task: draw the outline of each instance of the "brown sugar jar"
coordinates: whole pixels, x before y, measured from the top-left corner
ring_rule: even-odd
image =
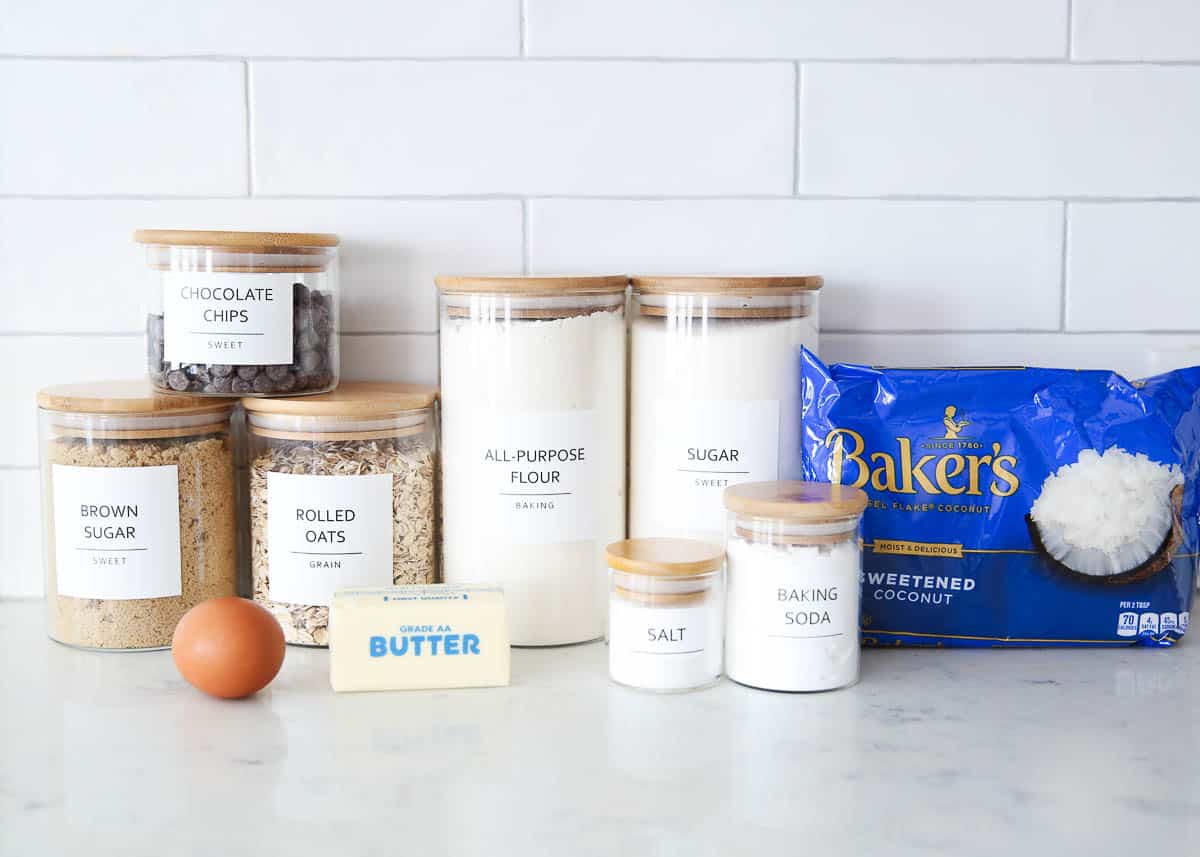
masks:
[[[61,643],[88,649],[137,650],[169,647],[175,626],[187,609],[208,598],[235,594],[237,578],[234,453],[229,427],[233,403],[211,399],[157,394],[147,381],[115,381],[49,387],[38,393],[48,636]]]

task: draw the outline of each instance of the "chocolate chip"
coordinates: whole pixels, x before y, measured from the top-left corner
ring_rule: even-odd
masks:
[[[232,375],[234,371],[233,365],[213,364],[209,368],[212,375],[217,378],[226,378]]]
[[[278,381],[289,374],[290,367],[287,365],[274,365],[266,367],[265,373],[268,378],[273,381]]]
[[[256,365],[245,365],[241,366],[238,366],[236,370],[238,377],[244,380],[249,381],[253,380],[259,373],[260,367]]]
[[[254,391],[263,394],[273,392],[275,388],[275,383],[267,374],[263,373],[254,378],[253,385]]]
[[[323,361],[323,357],[319,352],[311,350],[306,350],[301,352],[300,359],[300,366],[303,372],[310,374],[321,368]]]
[[[297,380],[295,376],[289,371],[281,378],[276,380],[275,385],[276,392],[290,392],[295,388]]]
[[[232,389],[233,379],[227,377],[215,377],[204,387],[204,392],[212,394],[229,394]]]
[[[185,372],[177,369],[167,373],[166,378],[167,383],[170,388],[178,392],[186,391],[190,383],[190,380]]]
[[[254,387],[252,383],[239,377],[237,377],[232,380],[231,385],[232,392],[236,394],[245,394],[253,391]]]

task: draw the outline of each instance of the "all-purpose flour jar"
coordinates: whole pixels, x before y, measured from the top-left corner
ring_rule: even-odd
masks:
[[[704,276],[646,276],[633,278],[633,316],[631,333],[630,478],[630,535],[687,537],[720,542],[723,529],[722,490],[737,483],[799,477],[799,356],[802,346],[815,352],[818,338],[818,293],[823,281],[817,276],[727,277]]]
[[[861,547],[858,532],[868,497],[863,491],[847,486],[789,481],[741,484],[725,490],[724,501],[729,512],[726,546],[727,577],[726,674],[735,681],[758,688],[785,691],[821,691],[853,685],[859,676]]]
[[[441,277],[436,278],[441,294],[441,332],[443,568],[445,583],[499,583],[505,590],[513,645],[555,645],[596,639],[604,633],[606,610],[605,546],[625,535],[626,334],[624,313],[626,278],[622,277]]]
[[[172,230],[137,230],[133,238],[145,247],[150,286],[150,310],[147,315],[147,353],[149,378],[158,390],[215,396],[281,396],[325,392],[337,386],[339,368],[337,235],[325,234]]]
[[[710,686],[720,680],[722,661],[723,551],[719,546],[692,540],[663,538],[628,539],[608,546],[607,559],[610,570],[609,626],[609,672],[612,680],[627,687],[664,692],[692,690]]]

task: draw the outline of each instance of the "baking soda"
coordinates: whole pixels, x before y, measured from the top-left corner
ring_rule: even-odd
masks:
[[[861,554],[857,539],[853,537],[831,544],[771,544],[738,536],[731,537],[726,546],[727,580],[725,671],[732,680],[754,687],[786,691],[818,691],[843,687],[857,682],[859,673],[859,623]]]

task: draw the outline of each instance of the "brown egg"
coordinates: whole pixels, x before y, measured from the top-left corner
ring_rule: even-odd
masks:
[[[277,620],[266,610],[250,600],[230,596],[211,599],[196,605],[183,616],[175,630],[172,643],[173,658],[181,675],[196,688],[213,696],[224,698],[240,698],[256,693],[272,681],[282,665],[286,648],[283,633]]]

